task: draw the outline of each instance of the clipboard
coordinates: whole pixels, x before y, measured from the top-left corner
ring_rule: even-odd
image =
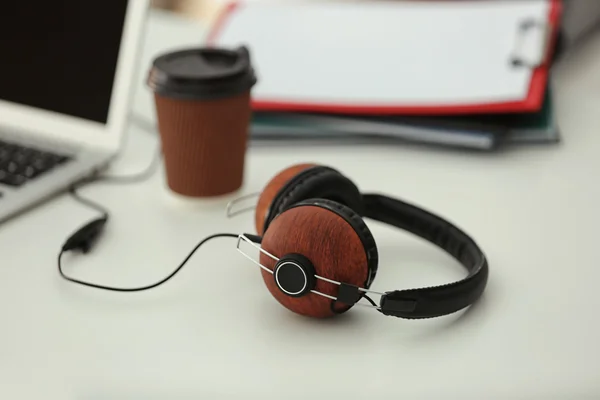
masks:
[[[210,31],[207,44],[214,46],[249,46],[259,79],[253,91],[253,109],[259,111],[296,112],[378,115],[441,115],[518,112],[534,112],[542,108],[552,51],[557,35],[562,6],[562,0],[522,0],[402,1],[394,2],[373,0],[366,2],[352,2],[324,1],[316,2],[280,1],[236,2],[228,4]]]

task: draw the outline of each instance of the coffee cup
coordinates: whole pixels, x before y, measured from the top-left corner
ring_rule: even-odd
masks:
[[[204,197],[224,195],[235,191],[240,188],[243,182],[245,159],[251,116],[251,89],[257,81],[251,62],[249,51],[244,47],[234,50],[219,48],[197,48],[180,50],[161,55],[155,59],[149,73],[147,83],[154,93],[154,99],[164,161],[167,184],[171,190],[181,195],[192,197]]]

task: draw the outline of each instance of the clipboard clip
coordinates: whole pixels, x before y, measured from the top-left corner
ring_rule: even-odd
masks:
[[[511,65],[516,68],[525,67],[534,69],[545,64],[550,49],[551,37],[553,30],[552,26],[545,22],[541,22],[531,18],[521,22],[518,28],[515,45],[510,60]]]

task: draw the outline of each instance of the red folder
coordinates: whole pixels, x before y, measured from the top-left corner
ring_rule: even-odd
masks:
[[[281,111],[348,114],[381,115],[444,115],[486,113],[533,112],[538,111],[542,106],[547,85],[548,73],[553,49],[555,44],[562,11],[562,0],[549,0],[547,23],[550,30],[547,45],[542,62],[533,68],[526,96],[516,101],[487,101],[456,104],[438,104],[432,103],[425,105],[395,104],[388,102],[384,104],[373,101],[364,104],[337,102],[315,102],[285,98],[270,97],[258,95],[253,97],[253,109],[259,111]],[[225,7],[209,33],[207,41],[209,45],[221,45],[220,38],[228,29],[235,14],[247,6],[242,2],[232,2]],[[252,43],[248,43],[249,47],[252,54]],[[259,67],[259,84],[261,71]],[[336,29],[334,24],[331,29]]]

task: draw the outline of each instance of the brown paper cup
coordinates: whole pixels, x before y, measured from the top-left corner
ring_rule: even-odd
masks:
[[[227,194],[240,188],[243,182],[243,178],[249,126],[251,116],[250,91],[230,98],[211,100],[186,100],[169,98],[155,94],[155,102],[164,158],[167,184],[171,190],[182,195],[196,197],[215,196]]]
[[[180,50],[159,56],[154,61],[148,77],[148,84],[153,90],[164,159],[167,183],[171,190],[184,196],[199,197],[217,196],[230,193],[240,188],[243,181],[245,157],[251,113],[250,90],[257,80],[251,63],[249,51],[243,47],[233,50],[218,48],[197,48]]]

